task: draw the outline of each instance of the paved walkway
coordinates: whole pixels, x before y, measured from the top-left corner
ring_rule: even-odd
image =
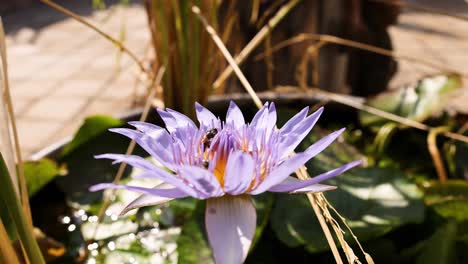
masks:
[[[390,32],[392,39],[395,51],[400,53],[427,60],[438,64],[443,67],[451,68],[468,75],[468,21],[465,21],[442,15],[432,14],[412,9],[403,9],[404,12],[400,15],[398,24],[390,28]],[[422,65],[405,61],[399,60],[398,72],[390,84],[390,86],[397,87],[403,84],[413,82],[417,79],[429,74],[433,74],[440,71]],[[468,19],[468,3],[463,0],[449,0],[445,1],[431,0],[412,0],[408,1],[426,7],[430,7],[464,16]],[[464,79],[464,87],[457,98],[452,101],[451,106],[458,111],[468,114],[468,79]]]
[[[10,68],[10,76],[15,110],[19,125],[20,137],[23,150],[27,156],[49,144],[73,133],[87,115],[98,113],[118,115],[132,107],[136,68],[126,55],[118,61],[116,48],[100,36],[78,23],[45,6],[39,5],[30,9],[13,14],[4,18],[4,22],[8,35],[7,39]],[[396,51],[427,59],[459,70],[468,74],[468,23],[444,16],[406,10],[400,17],[399,24],[390,29]],[[71,9],[86,17],[114,36],[119,36],[123,25],[125,29],[125,44],[143,58],[149,42],[145,12],[141,5],[120,6],[114,5],[103,11],[94,11],[88,6],[83,6],[83,2],[66,0],[65,4]],[[406,82],[410,82],[428,73],[434,72],[418,65],[402,61],[398,73],[391,85],[396,86]],[[416,2],[468,16],[468,5],[462,0],[447,1],[420,0]],[[468,94],[465,88],[464,95],[457,104],[467,110]]]
[[[12,95],[20,135],[20,142],[26,157],[49,144],[72,134],[80,125],[84,117],[97,113],[117,115],[132,107],[137,70],[133,62],[125,55],[120,56],[116,48],[106,40],[91,30],[71,19],[67,19],[57,11],[43,5],[39,5],[3,18],[7,31],[7,44]],[[76,11],[95,23],[106,32],[116,37],[125,32],[125,44],[140,57],[144,56],[149,40],[144,9],[139,5],[122,6],[114,5],[104,11],[94,11],[89,7],[74,4],[71,0],[64,3],[72,10]]]

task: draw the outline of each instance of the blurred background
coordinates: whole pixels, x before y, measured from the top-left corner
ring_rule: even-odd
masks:
[[[21,0],[0,0],[0,11],[5,25],[12,97],[19,128],[22,149],[27,156],[54,142],[72,134],[87,115],[98,113],[118,115],[136,107],[145,91],[138,86],[139,71],[129,57],[122,55],[113,44],[81,24],[49,7],[35,1]],[[292,15],[279,25],[272,37],[277,41],[291,37],[300,32],[319,32],[335,35],[389,49],[423,59],[467,73],[468,69],[468,29],[466,21],[416,8],[409,8],[372,1],[305,1],[300,8],[293,10]],[[436,71],[423,65],[402,60],[396,61],[390,58],[344,47],[338,47],[324,52],[330,63],[320,68],[324,71],[331,66],[335,69],[321,74],[324,80],[322,86],[326,89],[363,96],[373,95],[387,88],[398,87]],[[147,27],[148,19],[142,1],[130,1],[126,5],[119,1],[105,1],[106,7],[92,1],[61,0],[60,4],[90,20],[104,31],[119,39],[141,58],[151,59],[151,34]],[[295,70],[290,64],[297,64],[297,57],[303,56],[305,44],[301,43],[287,52],[275,57],[275,84],[295,85]],[[443,1],[429,0],[411,0],[404,3],[465,16],[468,12],[468,6],[464,0]],[[249,67],[257,67],[255,75],[246,73],[258,90],[267,89],[267,80],[259,63],[252,63]],[[467,111],[466,84],[460,95],[450,105],[461,111]],[[246,22],[242,25],[246,42],[257,31]]]

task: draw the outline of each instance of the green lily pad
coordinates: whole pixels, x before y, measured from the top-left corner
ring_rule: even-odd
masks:
[[[64,148],[62,152],[62,156],[66,155],[84,144],[88,142],[93,138],[101,134],[106,131],[110,128],[117,127],[124,125],[124,123],[119,119],[114,118],[109,116],[101,115],[95,115],[86,118],[83,123],[74,136],[71,142],[67,144]]]
[[[29,197],[31,197],[56,177],[60,175],[64,175],[66,173],[66,169],[60,166],[55,162],[49,159],[45,158],[37,161],[28,161],[24,163],[24,171],[28,193]]]
[[[468,221],[468,182],[461,180],[449,180],[446,182],[442,183],[434,181],[424,184],[425,200],[426,204],[434,209],[442,217],[455,220],[459,222]]]
[[[425,241],[421,250],[415,262],[417,264],[443,264],[456,263],[455,258],[456,254],[455,247],[455,239],[457,235],[457,224],[453,221],[449,221],[438,229],[429,239]]]
[[[407,223],[418,223],[424,220],[424,204],[422,200],[422,193],[415,184],[410,181],[405,173],[395,168],[355,168],[340,176],[326,182],[327,184],[336,185],[339,189],[324,193],[328,200],[346,220],[360,241],[364,241],[381,236]],[[284,243],[290,247],[304,246],[309,252],[320,252],[328,249],[328,245],[324,237],[323,232],[305,195],[289,195],[283,194],[278,196],[271,217],[271,225],[278,238]],[[306,165],[311,176],[324,172],[361,157],[356,149],[342,142],[336,142]],[[317,138],[314,134],[306,140],[304,148]]]
[[[101,193],[89,193],[88,188],[92,185],[104,182],[112,182],[120,165],[113,165],[111,160],[105,159],[95,159],[95,155],[107,153],[125,153],[130,140],[123,136],[115,133],[110,132],[106,129],[102,133],[89,138],[86,142],[79,145],[80,146],[67,151],[59,160],[60,164],[64,164],[68,169],[68,174],[64,177],[60,177],[56,179],[57,184],[63,191],[69,195],[72,200],[83,194],[92,200],[100,200]],[[141,148],[136,147],[133,154],[143,156],[147,155]],[[130,165],[126,167],[124,177],[128,176],[131,171]]]
[[[461,87],[461,76],[454,74],[448,75],[438,75],[419,80],[415,85],[384,93],[368,100],[367,105],[413,120],[421,122],[435,114],[439,114],[444,107],[450,97],[453,96],[453,92]],[[362,111],[359,114],[359,119],[362,125],[367,126],[379,127],[390,121],[375,115]]]

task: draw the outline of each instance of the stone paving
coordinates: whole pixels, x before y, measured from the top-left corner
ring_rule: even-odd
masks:
[[[47,145],[72,134],[79,126],[85,117],[92,114],[105,114],[118,115],[133,107],[134,91],[137,70],[134,63],[125,55],[120,56],[116,48],[106,40],[88,28],[71,19],[67,19],[57,11],[42,5],[38,5],[26,10],[18,12],[4,18],[4,22],[7,32],[7,49],[9,64],[9,73],[11,89],[22,149],[26,157]],[[64,4],[72,10],[77,11],[115,38],[125,29],[125,44],[140,57],[144,57],[149,45],[149,35],[147,31],[145,12],[141,5],[112,5],[106,10],[92,11],[90,7],[84,8],[66,0]]]
[[[394,47],[396,52],[427,60],[438,64],[442,67],[452,68],[468,76],[468,2],[461,0],[438,1],[436,0],[413,0],[412,2],[426,7],[430,7],[449,12],[466,17],[467,21],[437,14],[432,14],[408,8],[404,9],[399,18],[398,24],[390,28],[390,32]],[[441,70],[432,69],[416,63],[399,60],[398,71],[396,75],[392,80],[390,84],[391,87],[397,87],[406,83],[410,83],[419,78],[439,72]],[[468,79],[465,77],[463,88],[458,95],[451,101],[451,108],[458,111],[468,114]]]
[[[7,41],[13,102],[19,127],[20,139],[26,157],[45,146],[72,134],[87,115],[99,113],[117,115],[133,107],[136,67],[125,54],[118,61],[117,50],[108,41],[82,25],[43,5],[38,5],[29,9],[12,14],[3,18],[7,31]],[[405,10],[400,17],[398,25],[392,27],[390,31],[396,51],[440,63],[468,74],[468,22],[440,15],[434,15],[412,10]],[[135,4],[127,6],[113,5],[108,9],[97,11],[73,1],[60,1],[72,9],[100,26],[103,30],[118,37],[124,25],[125,29],[125,44],[139,56],[144,57],[149,45],[149,34],[147,30],[145,13],[142,6]],[[390,85],[397,86],[436,71],[401,60],[398,73]],[[453,1],[443,1],[419,0],[418,3],[454,12],[463,15],[468,15],[468,5],[461,0]],[[462,108],[467,109],[468,92],[466,88],[457,103]]]
[[[392,39],[395,51],[399,53],[404,54],[438,63],[443,67],[449,67],[468,74],[468,4],[461,0],[455,1],[440,1],[421,0],[417,1],[412,1],[424,6],[433,7],[460,15],[466,16],[467,21],[465,21],[437,14],[430,14],[423,12],[405,8],[399,18],[398,24],[390,28],[390,32]],[[413,63],[409,63],[405,61],[399,61],[399,71],[393,80],[392,84],[397,85],[409,80],[416,76],[424,76],[425,74],[437,72],[438,71]]]

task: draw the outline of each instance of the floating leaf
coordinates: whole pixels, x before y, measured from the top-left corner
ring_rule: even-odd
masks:
[[[330,203],[346,218],[348,223],[361,242],[369,239],[378,237],[404,224],[421,222],[424,217],[424,205],[422,201],[422,193],[415,184],[410,181],[402,171],[392,168],[356,168],[344,174],[327,182],[327,184],[336,185],[339,189],[324,193]],[[320,252],[328,249],[328,245],[308,200],[304,195],[279,195],[271,216],[271,224],[278,238],[290,247],[304,246],[311,252]],[[308,171],[311,175],[315,175],[361,157],[356,149],[342,142],[336,142],[307,164]],[[311,136],[305,143],[305,147],[315,140],[315,136]]]
[[[455,263],[455,238],[457,234],[457,225],[454,221],[450,221],[441,227],[425,242],[423,247],[420,252],[419,256],[416,260],[415,264],[444,264]]]
[[[76,194],[85,193],[88,198],[100,198],[101,193],[89,193],[88,189],[91,185],[104,182],[109,182],[113,181],[119,166],[106,159],[94,159],[95,155],[106,153],[125,153],[129,142],[125,137],[105,130],[104,132],[91,138],[87,141],[60,158],[59,161],[61,164],[65,164],[68,170],[66,177],[60,177],[56,179],[58,186],[74,200]],[[146,154],[137,146],[133,154],[143,156]],[[132,170],[128,165],[125,173],[125,177]]]
[[[459,222],[468,221],[468,182],[461,180],[449,180],[443,183],[434,181],[424,184],[425,197],[425,201],[427,205],[432,207],[439,215],[445,218],[453,219]]]
[[[29,197],[31,197],[57,176],[62,175],[66,173],[66,171],[63,167],[59,167],[56,162],[46,158],[36,161],[28,161],[24,163],[24,170],[26,181]]]
[[[425,203],[429,206],[440,216],[448,220],[454,220],[457,224],[457,240],[468,242],[468,182],[461,180],[449,180],[443,183],[436,181],[428,182],[423,184],[425,193]]]
[[[92,139],[106,131],[110,128],[116,127],[124,125],[124,124],[121,120],[111,117],[103,115],[96,115],[88,117],[84,121],[84,122],[73,137],[72,141],[65,146],[62,152],[62,156],[66,155]]]
[[[439,75],[430,77],[420,80],[414,85],[394,91],[386,92],[368,100],[367,105],[413,120],[421,122],[433,115],[438,114],[444,107],[448,100],[453,94],[452,92],[461,87],[461,79],[459,75],[453,74],[449,75]],[[381,117],[362,111],[358,115],[361,123],[363,126],[374,126],[378,127],[390,121]]]

